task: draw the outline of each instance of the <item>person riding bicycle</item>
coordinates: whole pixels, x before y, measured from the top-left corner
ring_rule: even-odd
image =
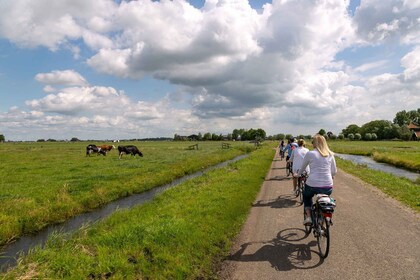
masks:
[[[296,143],[296,139],[294,138],[290,138],[288,141],[288,143],[285,148],[285,149],[287,152],[286,161],[289,161],[290,157],[292,153],[295,148],[298,148],[298,144]]]
[[[311,214],[312,198],[315,194],[324,194],[331,195],[333,188],[333,178],[337,171],[334,153],[329,148],[326,140],[321,134],[316,134],[313,138],[312,142],[314,149],[311,151],[307,152],[304,158],[300,169],[297,176],[301,176],[308,165],[310,169],[310,172],[306,182],[303,194],[304,208],[307,214],[303,224],[308,225],[312,224]]]
[[[310,150],[305,147],[305,142],[303,139],[299,139],[297,143],[298,144],[298,148],[294,149],[290,158],[290,162],[292,163],[293,185],[294,189],[293,188],[293,192],[296,192],[298,179],[297,174],[299,170],[300,169],[304,158],[306,154],[306,153]],[[305,169],[308,174],[309,172],[309,167],[308,165]]]
[[[285,148],[284,141],[283,139],[279,145],[279,154],[281,157],[282,160],[284,157],[284,150]]]

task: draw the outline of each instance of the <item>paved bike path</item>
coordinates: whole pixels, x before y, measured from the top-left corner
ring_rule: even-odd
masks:
[[[222,279],[360,279],[420,279],[420,216],[366,183],[340,170],[334,180],[335,188],[332,195],[337,201],[337,207],[333,219],[334,224],[331,228],[331,245],[329,257],[324,260],[319,257],[316,240],[312,233],[305,237],[302,214],[303,210],[292,193],[292,180],[286,176],[285,161],[275,156],[270,170],[249,215],[247,220],[232,249],[231,254],[225,262],[219,276]]]

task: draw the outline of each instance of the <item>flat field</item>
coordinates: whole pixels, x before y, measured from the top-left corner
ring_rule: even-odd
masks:
[[[118,143],[119,145],[134,144],[142,151],[144,157],[125,155],[119,160],[117,151],[112,149],[107,156],[96,156],[86,157],[86,147],[90,142],[41,142],[37,143],[0,143],[0,245],[9,242],[23,234],[36,231],[50,224],[62,221],[82,212],[86,212],[110,201],[135,193],[139,193],[157,186],[171,182],[175,179],[242,154],[249,152],[254,149],[252,144],[240,142],[231,142],[231,149],[222,149],[221,142],[132,142]],[[188,150],[189,145],[198,143],[199,150]],[[109,143],[93,143],[97,144],[111,144]]]
[[[32,249],[29,255],[18,260],[17,266],[0,275],[0,279],[216,279],[217,266],[228,254],[232,241],[240,230],[259,191],[272,162],[276,143],[267,141],[258,149],[253,150],[248,157],[208,172],[203,175],[184,182],[163,192],[147,203],[125,210],[120,210],[103,220],[88,227],[84,227],[72,235],[58,234],[52,236],[43,249],[39,248]],[[218,150],[219,145],[214,146],[215,154],[228,152]]]
[[[330,147],[334,152],[338,153],[371,156],[377,161],[391,164],[395,166],[418,172],[420,172],[420,141],[345,141],[338,140],[334,141],[329,141],[328,143]]]

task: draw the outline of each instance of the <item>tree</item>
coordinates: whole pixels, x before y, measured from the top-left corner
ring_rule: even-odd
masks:
[[[355,133],[359,133],[360,128],[359,126],[355,124],[350,124],[352,125],[346,126],[348,127],[342,130],[342,135],[343,133],[344,137],[348,137],[349,134],[353,134],[354,135]]]
[[[420,124],[420,109],[408,111],[408,112],[404,110],[397,113],[394,119],[393,118],[393,123],[398,125],[401,126],[407,125],[411,122],[412,122],[418,125]]]
[[[324,129],[320,129],[318,133],[319,134],[323,136],[326,135],[326,131]]]
[[[348,139],[350,140],[354,140],[355,136],[353,133],[349,133],[348,135]]]
[[[410,122],[409,115],[404,109],[403,111],[397,112],[397,113],[393,121],[394,124],[398,124],[399,126],[408,125]]]
[[[212,138],[212,137],[211,133],[208,132],[203,135],[203,140],[205,141],[213,139]]]
[[[361,138],[362,138],[360,133],[356,133],[354,136],[354,139],[357,140],[361,140]]]
[[[4,142],[5,140],[5,136],[2,134],[0,134],[0,142]]]
[[[70,141],[72,142],[75,142],[80,141],[78,138],[74,137],[73,138],[72,137]]]
[[[344,134],[340,133],[338,136],[338,139],[343,140],[345,138]]]
[[[369,141],[373,140],[372,139],[372,134],[370,133],[366,133],[364,136],[364,140]]]
[[[399,134],[398,131],[399,127],[391,122],[386,120],[376,120],[367,123],[363,125],[360,129],[359,133],[363,135],[367,133],[375,133],[378,137],[379,140],[386,139],[390,139],[399,138]]]

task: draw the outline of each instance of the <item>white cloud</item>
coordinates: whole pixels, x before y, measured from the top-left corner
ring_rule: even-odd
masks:
[[[405,0],[388,0],[384,1],[380,0],[367,0],[365,1],[361,1],[361,5],[357,9],[355,15],[355,22],[357,25],[358,33],[365,42],[367,44],[377,44],[386,41],[390,42],[395,41],[407,44],[420,43],[420,12],[419,14],[420,4],[418,0],[409,1]]]
[[[361,124],[374,118],[390,119],[399,110],[407,109],[408,104],[419,104],[420,58],[419,44],[420,30],[419,1],[397,0],[393,1],[363,0],[352,18],[348,12],[349,1],[323,0],[274,0],[257,12],[244,0],[208,0],[202,9],[195,8],[186,1],[123,1],[119,4],[113,0],[78,1],[17,0],[0,5],[0,36],[20,46],[31,47],[43,46],[53,50],[63,49],[71,51],[75,59],[79,59],[84,48],[88,47],[92,54],[85,62],[96,71],[121,78],[142,80],[145,76],[167,81],[178,87],[162,99],[145,102],[141,96],[126,95],[123,88],[90,85],[82,75],[73,70],[53,71],[36,75],[35,80],[45,84],[44,90],[49,95],[26,101],[27,111],[17,108],[1,115],[11,128],[20,120],[32,118],[30,124],[38,127],[65,125],[68,133],[79,132],[87,137],[92,133],[110,135],[109,128],[116,134],[124,135],[155,136],[213,131],[230,132],[232,128],[261,127],[272,133],[286,132],[310,134],[322,128],[336,132],[354,122]],[[396,55],[390,52],[350,64],[348,58],[337,61],[337,54],[352,48],[354,57],[365,45],[388,47],[393,50],[403,45],[406,52]],[[400,65],[392,59],[401,58]]]
[[[36,80],[42,83],[52,85],[63,85],[67,86],[76,85],[82,86],[89,85],[83,76],[73,70],[66,70],[62,71],[56,70],[53,71],[49,73],[40,73],[35,76],[35,80]]]

